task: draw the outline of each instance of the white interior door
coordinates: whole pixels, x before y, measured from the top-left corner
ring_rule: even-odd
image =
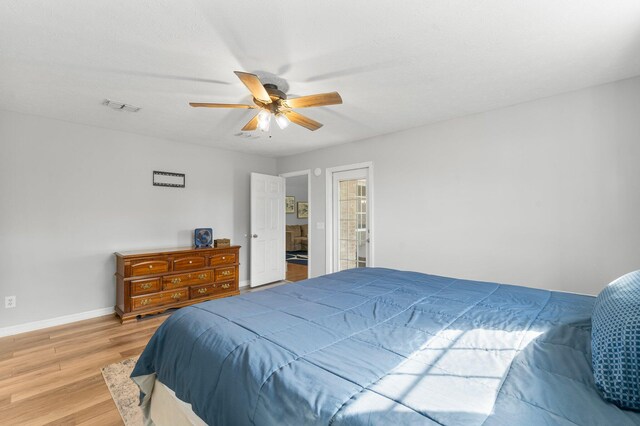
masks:
[[[284,215],[285,180],[281,177],[255,173],[251,173],[251,221],[250,270],[251,276],[250,285],[253,287],[285,279]]]
[[[333,271],[337,272],[342,270],[368,266],[372,266],[370,252],[371,236],[369,172],[369,168],[362,168],[351,170],[333,172],[332,192],[333,196],[332,204],[333,216],[332,221],[333,245],[332,249],[333,255]]]

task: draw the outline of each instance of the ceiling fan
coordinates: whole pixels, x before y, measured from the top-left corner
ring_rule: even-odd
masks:
[[[237,71],[234,72],[250,91],[255,105],[243,104],[199,103],[189,103],[191,107],[225,108],[260,109],[260,111],[241,130],[246,131],[252,131],[258,129],[265,131],[269,130],[271,117],[274,116],[276,122],[281,129],[286,128],[291,121],[314,132],[324,125],[294,111],[293,108],[304,108],[340,104],[342,100],[339,94],[335,92],[298,97],[299,98],[288,99],[286,94],[273,84],[263,84],[255,74]]]

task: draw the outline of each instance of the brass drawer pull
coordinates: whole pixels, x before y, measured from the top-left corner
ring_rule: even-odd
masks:
[[[179,299],[182,295],[182,293],[178,292],[171,295],[172,300],[173,299]]]
[[[228,283],[226,283],[222,285],[222,288],[226,289],[230,287],[230,284]]]
[[[140,306],[144,306],[148,305],[151,301],[151,299],[143,299],[141,300],[140,301]]]
[[[199,290],[198,288],[198,293],[203,294],[207,293],[208,289],[206,288],[200,288]]]
[[[179,284],[181,282],[181,278],[175,278],[171,280],[171,283],[174,284]]]
[[[231,275],[232,272],[228,270],[224,270],[226,271],[222,271],[221,274],[222,275],[226,276]]]
[[[203,280],[207,278],[207,274],[203,273],[201,274],[199,274],[198,277],[200,280]]]
[[[139,285],[142,290],[146,290],[152,287],[152,284],[150,283],[144,283]]]

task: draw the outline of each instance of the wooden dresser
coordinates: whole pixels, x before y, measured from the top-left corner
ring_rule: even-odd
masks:
[[[222,248],[208,248],[200,249],[188,248],[148,251],[135,251],[115,253],[117,264],[116,280],[117,284],[116,303],[115,310],[122,322],[135,320],[138,316],[142,316],[159,313],[171,308],[178,308],[207,300],[239,294],[238,280],[239,272],[239,245]]]

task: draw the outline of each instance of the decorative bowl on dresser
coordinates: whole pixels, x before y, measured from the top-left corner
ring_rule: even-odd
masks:
[[[223,248],[179,248],[173,249],[119,252],[115,253],[117,270],[115,275],[117,286],[115,311],[122,323],[134,320],[139,316],[150,315],[216,298],[231,296],[239,294],[239,246],[230,246]]]

